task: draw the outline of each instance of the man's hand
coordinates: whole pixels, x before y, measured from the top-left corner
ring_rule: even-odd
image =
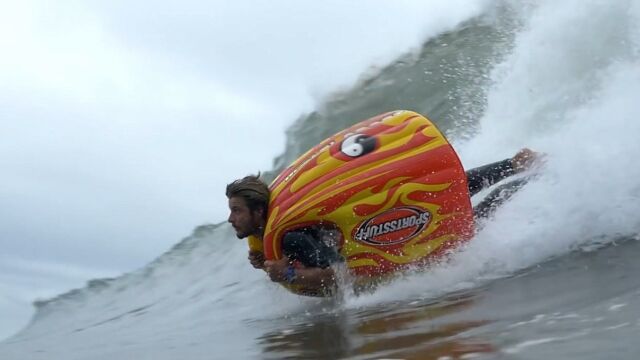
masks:
[[[325,268],[313,267],[306,267],[298,263],[295,269],[295,279],[293,284],[322,291],[330,291],[336,286],[334,269],[330,267]],[[287,270],[291,263],[287,256],[279,260],[269,260],[265,261],[265,270],[273,282],[287,282]]]
[[[277,282],[282,282],[286,281],[286,273],[287,269],[290,264],[290,260],[286,257],[281,258],[283,259],[275,260],[268,260],[264,262],[264,268],[267,273],[272,281]]]
[[[258,251],[249,251],[249,253],[248,258],[252,266],[257,269],[264,269],[265,267],[265,260],[264,255],[262,252]]]

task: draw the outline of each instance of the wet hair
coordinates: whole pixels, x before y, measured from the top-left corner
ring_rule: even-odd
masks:
[[[256,175],[248,175],[241,179],[236,180],[226,186],[226,194],[227,198],[238,197],[243,198],[248,208],[252,211],[263,210],[263,217],[266,221],[267,216],[270,193],[269,189],[266,183],[260,179],[260,172]]]

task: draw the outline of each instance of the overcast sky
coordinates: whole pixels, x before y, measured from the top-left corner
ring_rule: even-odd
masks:
[[[284,130],[301,113],[312,110],[315,103],[330,91],[352,84],[369,66],[385,64],[399,54],[419,46],[426,35],[445,30],[479,12],[487,1],[452,0],[412,1],[232,1],[4,1],[0,0],[0,248],[0,318],[23,322],[33,298],[52,296],[98,276],[113,276],[143,266],[185,236],[197,225],[226,220],[225,184],[240,176],[271,168],[272,159],[284,150]]]

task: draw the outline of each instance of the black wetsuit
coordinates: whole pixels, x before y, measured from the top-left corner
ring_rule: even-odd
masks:
[[[321,230],[311,227],[288,232],[284,237],[282,243],[283,252],[289,259],[298,261],[308,267],[316,267],[325,268],[336,262],[344,261],[337,248],[337,247],[322,240]],[[470,197],[516,173],[512,166],[511,158],[472,169],[466,172]],[[491,215],[497,208],[526,183],[527,179],[518,179],[502,185],[495,189],[478,204],[474,208],[474,214],[476,218],[485,218]]]
[[[516,174],[510,158],[505,160],[472,169],[466,172],[469,192],[470,196],[474,196],[481,191],[509,177]],[[479,203],[474,208],[474,214],[476,218],[486,218],[493,214],[495,210],[513,195],[518,190],[527,183],[528,178],[521,178],[506,183],[499,186],[490,193]]]
[[[336,262],[343,261],[342,257],[339,253],[337,247],[323,241],[318,229],[310,227],[289,232],[283,237],[282,244],[283,253],[291,260],[298,261],[308,267],[316,267],[325,268]]]

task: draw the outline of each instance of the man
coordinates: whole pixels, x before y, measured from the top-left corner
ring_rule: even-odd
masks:
[[[283,241],[283,252],[287,256],[280,260],[274,261],[265,261],[263,254],[257,251],[249,251],[249,260],[254,268],[265,270],[273,282],[286,282],[310,288],[328,288],[335,282],[333,269],[329,266],[330,262],[326,260],[316,261],[320,259],[331,259],[339,262],[340,258],[336,250],[312,239],[312,235],[293,232],[286,235]],[[229,200],[230,214],[228,220],[236,232],[237,237],[241,239],[252,235],[262,239],[267,218],[269,195],[268,186],[257,176],[250,175],[235,181],[227,186],[226,193]],[[294,270],[290,263],[298,253],[301,258],[310,253]],[[311,247],[311,251],[305,251],[304,247]],[[315,262],[310,257],[316,257]]]
[[[254,268],[264,270],[273,282],[286,282],[304,287],[330,292],[335,288],[335,274],[331,265],[343,261],[338,249],[327,241],[323,241],[327,237],[323,229],[308,229],[287,233],[282,242],[284,258],[273,261],[265,261],[263,254],[257,251],[249,251],[249,260]],[[267,185],[257,176],[250,175],[235,181],[227,186],[226,193],[229,203],[230,214],[228,220],[236,231],[237,237],[241,239],[252,235],[262,239],[267,219],[270,192]],[[473,169],[466,172],[470,197],[506,178],[529,169],[539,157],[537,153],[525,148],[519,151],[514,157]],[[491,215],[497,208],[526,183],[527,179],[519,179],[498,187],[474,208],[475,218],[485,218]],[[295,260],[296,266],[292,266]]]

